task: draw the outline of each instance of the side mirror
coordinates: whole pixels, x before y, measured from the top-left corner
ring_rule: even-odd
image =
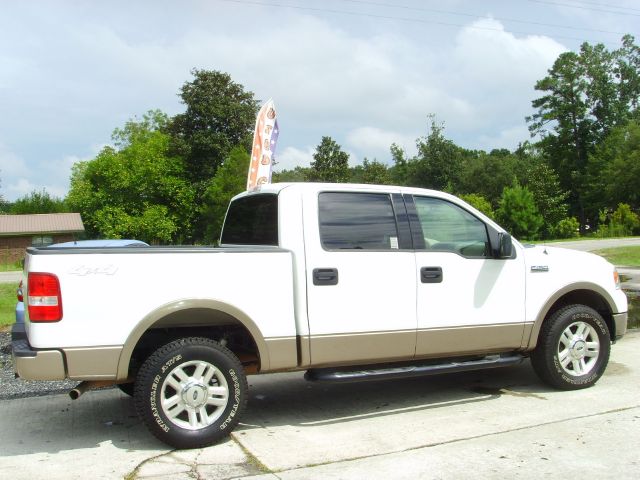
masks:
[[[513,252],[512,239],[510,235],[505,232],[500,232],[498,239],[498,252],[497,258],[503,259],[504,258],[510,258]]]

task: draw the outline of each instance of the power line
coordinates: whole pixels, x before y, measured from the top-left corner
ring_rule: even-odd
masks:
[[[283,8],[321,13],[328,13],[378,19],[403,21],[405,22],[440,25],[447,27],[452,27],[465,28],[477,30],[492,31],[507,33],[526,35],[542,35],[538,33],[514,30],[507,30],[503,28],[486,27],[475,25],[466,25],[457,23],[406,17],[359,12],[295,5],[278,3],[247,0],[217,0],[222,2],[233,3],[248,6],[255,6]],[[554,38],[584,42],[584,38],[571,37],[560,35],[553,35]],[[602,43],[612,46],[612,42],[597,42]]]
[[[377,2],[362,0],[340,0],[343,2],[385,7],[424,12],[458,16],[470,18],[484,19],[486,16],[453,11],[435,9],[394,4]],[[497,20],[504,22],[509,22],[532,25],[583,31],[589,31],[601,33],[620,35],[624,35],[629,32],[618,32],[591,28],[570,26],[525,20],[516,19],[501,17],[491,17]]]
[[[594,2],[582,1],[583,0],[574,3],[579,3],[588,5],[592,5],[601,7],[612,8],[617,10],[630,11],[635,11],[640,12],[640,8],[636,8],[625,6],[613,5]]]
[[[544,0],[527,0],[530,2],[557,6],[561,6],[578,9],[592,11],[621,15],[630,16],[640,16],[640,13],[636,14],[634,13],[617,11],[605,9],[594,8],[585,6],[581,6],[574,4]]]

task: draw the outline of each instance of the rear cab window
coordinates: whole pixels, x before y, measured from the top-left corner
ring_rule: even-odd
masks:
[[[225,220],[221,237],[220,243],[224,245],[256,245],[279,246],[278,223],[278,196],[274,194],[255,194],[239,198],[230,204]]]
[[[398,231],[395,215],[390,195],[373,193],[333,192],[324,192],[319,194],[319,220],[320,238],[324,250],[397,250],[399,246]]]

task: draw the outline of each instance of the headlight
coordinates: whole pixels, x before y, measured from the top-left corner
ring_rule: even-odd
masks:
[[[613,275],[614,279],[614,282],[617,290],[621,288],[620,276],[617,270],[618,269],[614,269]]]

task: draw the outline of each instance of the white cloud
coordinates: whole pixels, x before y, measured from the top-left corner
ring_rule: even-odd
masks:
[[[93,153],[84,158],[74,155],[67,155],[60,158],[48,159],[41,159],[37,162],[28,163],[23,159],[12,152],[0,143],[0,171],[1,187],[0,192],[6,200],[13,201],[32,192],[44,189],[52,196],[64,198],[68,192],[71,169],[76,162],[87,160],[94,157],[104,145],[92,145],[89,150]]]
[[[295,147],[287,147],[280,153],[276,153],[276,157],[277,165],[274,167],[276,171],[289,170],[293,169],[298,166],[303,167],[309,167],[313,159],[313,154],[315,150],[313,147],[307,147],[303,150]]]
[[[0,179],[4,180],[8,177],[11,177],[19,175],[28,175],[29,169],[24,160],[10,150],[4,144],[0,142]]]
[[[379,161],[386,162],[390,159],[390,147],[394,142],[406,151],[411,152],[415,151],[415,141],[419,134],[413,135],[383,130],[378,127],[359,127],[350,131],[347,135],[347,145],[358,151],[371,160],[375,158]]]
[[[17,178],[6,187],[7,197],[8,200],[15,200],[20,197],[27,195],[34,190],[40,190],[39,187],[31,183],[28,179],[24,178]]]
[[[263,101],[272,96],[278,106],[281,130],[277,169],[310,165],[314,148],[324,135],[330,135],[351,154],[351,163],[365,157],[386,161],[393,141],[412,151],[416,137],[427,134],[429,113],[446,124],[445,135],[465,147],[490,149],[513,146],[528,137],[524,117],[531,112],[530,102],[538,95],[533,88],[565,46],[543,35],[516,35],[505,30],[501,22],[488,17],[461,28],[310,13],[245,4],[191,1],[163,4],[162,8],[152,8],[151,2],[112,1],[91,3],[79,9],[74,2],[44,3],[14,2],[0,19],[0,104],[3,110],[0,127],[4,139],[11,138],[12,153],[0,147],[0,177],[4,185],[15,185],[15,192],[47,185],[64,194],[72,162],[98,152],[86,148],[108,141],[111,131],[133,116],[157,107],[172,115],[182,110],[177,94],[192,67],[225,71]],[[504,3],[488,2],[481,9],[504,9]]]
[[[483,135],[479,137],[480,147],[488,151],[489,151],[495,148],[506,148],[512,150],[516,149],[520,143],[530,138],[530,136],[526,125],[519,125],[506,128],[498,132],[497,135],[489,136]]]

